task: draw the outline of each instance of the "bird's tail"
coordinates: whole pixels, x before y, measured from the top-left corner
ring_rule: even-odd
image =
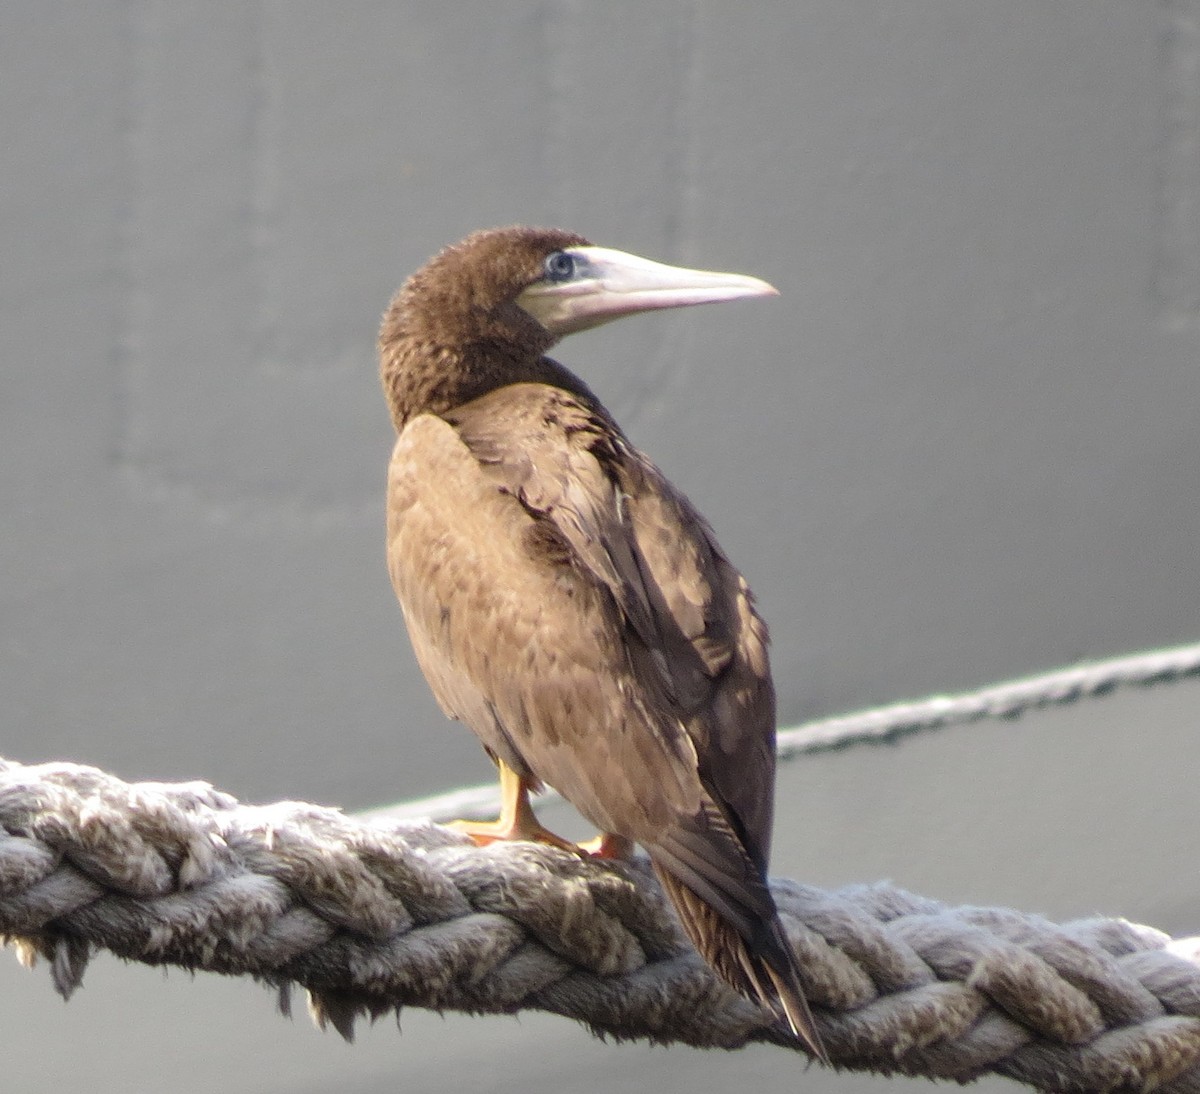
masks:
[[[830,1062],[801,985],[796,958],[787,940],[776,912],[772,909],[770,919],[757,924],[752,939],[747,940],[738,929],[664,866],[655,861],[656,873],[678,913],[682,925],[700,954],[715,972],[741,995],[767,1008],[824,1064]]]

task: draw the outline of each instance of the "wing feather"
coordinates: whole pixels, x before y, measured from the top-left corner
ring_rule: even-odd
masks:
[[[658,717],[681,725],[699,758],[699,777],[757,865],[766,863],[771,825],[774,770],[774,696],[767,654],[767,633],[744,580],[719,549],[710,526],[645,456],[632,447],[607,415],[578,396],[545,385],[519,384],[501,388],[446,415],[489,479],[521,502],[532,520],[548,524],[567,546],[573,561],[609,591],[627,626],[622,638],[635,674]]]

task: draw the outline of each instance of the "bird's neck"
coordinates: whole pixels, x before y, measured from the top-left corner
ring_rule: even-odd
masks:
[[[381,379],[397,432],[412,418],[421,413],[444,414],[503,386],[526,382],[546,384],[569,392],[608,416],[584,382],[545,354],[558,340],[515,303],[480,311],[454,296],[432,296],[418,274],[396,295],[383,317],[379,340]]]
[[[421,413],[444,414],[501,387],[518,383],[541,383],[571,392],[590,406],[600,407],[595,396],[581,380],[557,362],[541,354],[523,353],[503,346],[480,344],[452,347],[408,339],[381,344],[381,378],[395,427],[399,432],[409,420]]]

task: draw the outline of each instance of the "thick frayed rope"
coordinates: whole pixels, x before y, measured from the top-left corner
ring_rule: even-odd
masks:
[[[286,1010],[290,984],[306,987],[315,1019],[350,1037],[357,1015],[377,1016],[407,1006],[504,1014],[535,1007],[576,1019],[601,1035],[732,1048],[757,1039],[801,1047],[716,979],[687,943],[645,864],[605,864],[529,843],[476,848],[460,833],[428,823],[366,821],[300,802],[247,807],[203,784],[127,784],[92,768],[63,764],[28,767],[0,761],[0,931],[26,959],[47,958],[56,989],[69,997],[98,948],[135,961],[255,977],[276,987]],[[1200,1091],[1200,978],[1195,940],[1176,943],[1155,930],[1108,918],[1057,924],[1015,911],[948,906],[882,884],[828,892],[780,880],[772,885],[826,1046],[837,1067],[967,1080],[991,1070],[1048,1091]]]

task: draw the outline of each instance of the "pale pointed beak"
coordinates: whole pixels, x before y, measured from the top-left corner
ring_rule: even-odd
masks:
[[[739,274],[688,269],[661,264],[631,254],[602,247],[579,246],[561,252],[575,260],[574,274],[561,279],[544,278],[527,287],[515,302],[532,315],[549,331],[559,337],[639,312],[719,302],[747,297],[779,295],[775,288],[763,280]]]

